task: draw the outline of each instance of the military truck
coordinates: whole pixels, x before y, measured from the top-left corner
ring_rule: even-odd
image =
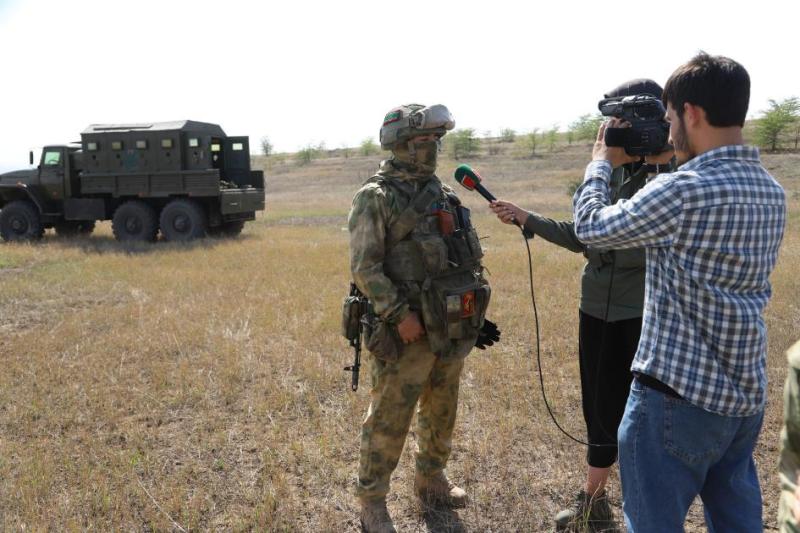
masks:
[[[114,236],[121,241],[155,241],[159,231],[167,241],[185,241],[211,234],[238,235],[246,222],[254,220],[256,211],[265,209],[264,172],[251,170],[248,137],[228,137],[219,125],[186,120],[182,121],[143,124],[93,124],[82,132],[80,143],[44,146],[38,168],[0,174],[0,236],[7,241],[40,239],[47,228],[54,228],[58,235],[91,234],[97,220],[111,220]],[[33,151],[28,160],[33,166]]]

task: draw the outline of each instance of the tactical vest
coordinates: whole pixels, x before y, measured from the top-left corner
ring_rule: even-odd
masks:
[[[383,187],[391,188],[395,193],[409,199],[409,206],[388,224],[384,271],[408,302],[411,309],[421,313],[431,350],[440,357],[465,357],[474,344],[481,328],[492,291],[483,275],[481,260],[483,253],[475,228],[471,224],[469,209],[465,208],[453,192],[445,190],[437,178],[433,178],[418,192],[414,192],[412,184],[379,176],[372,178]]]

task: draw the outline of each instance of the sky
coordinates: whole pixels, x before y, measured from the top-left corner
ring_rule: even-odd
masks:
[[[0,171],[27,167],[30,148],[79,140],[81,131],[90,123],[151,122],[189,119],[220,124],[228,135],[249,135],[255,152],[262,136],[268,136],[277,151],[294,151],[309,144],[325,143],[328,148],[359,145],[364,138],[376,137],[384,114],[401,103],[445,104],[452,110],[458,128],[473,128],[480,134],[511,128],[520,132],[566,126],[582,114],[594,112],[601,95],[630,78],[649,77],[663,84],[673,70],[700,50],[731,57],[746,66],[752,81],[750,117],[767,107],[768,100],[800,95],[800,43],[797,39],[800,1],[763,0],[751,3],[685,1],[662,2],[620,1],[419,1],[340,0],[333,1],[151,0],[124,2],[116,0],[0,0],[0,92],[4,104],[0,116]]]

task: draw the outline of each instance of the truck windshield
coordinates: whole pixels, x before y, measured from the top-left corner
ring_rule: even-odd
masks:
[[[43,164],[46,166],[56,166],[60,165],[61,159],[61,151],[46,151],[44,155]]]

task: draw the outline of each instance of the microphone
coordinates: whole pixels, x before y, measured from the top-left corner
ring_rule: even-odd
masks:
[[[481,185],[482,179],[478,172],[473,169],[467,164],[462,164],[456,168],[454,175],[454,179],[465,188],[471,191],[476,191],[480,194],[491,203],[497,199],[486,188]],[[512,218],[512,222],[519,227],[527,238],[532,238],[533,235],[528,233],[517,219]]]
[[[478,173],[467,164],[463,164],[456,168],[454,175],[454,179],[465,188],[471,191],[476,191],[490,202],[497,200],[486,188],[481,185],[482,178]]]

